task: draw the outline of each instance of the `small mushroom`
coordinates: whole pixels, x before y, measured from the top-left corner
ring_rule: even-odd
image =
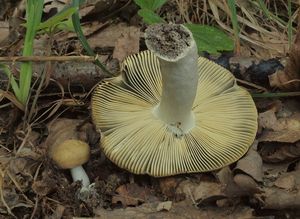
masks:
[[[70,169],[72,178],[74,182],[77,181],[81,181],[82,184],[82,188],[80,192],[82,192],[88,189],[90,185],[90,181],[88,176],[82,166],[82,165],[88,161],[90,154],[90,150],[88,144],[82,141],[75,139],[68,139],[58,144],[54,144],[50,146],[48,153],[50,158],[56,163],[56,165],[62,169]]]
[[[128,57],[122,64],[121,84],[117,78],[103,80],[96,89],[92,98],[92,117],[96,127],[102,131],[101,146],[106,156],[120,167],[137,174],[147,174],[159,177],[184,173],[212,171],[223,167],[236,161],[245,154],[254,140],[257,129],[257,113],[255,105],[251,97],[247,91],[237,85],[235,78],[231,73],[222,67],[204,58],[198,56],[196,44],[190,31],[182,25],[170,24],[157,24],[147,28],[145,35],[146,44],[149,50]]]

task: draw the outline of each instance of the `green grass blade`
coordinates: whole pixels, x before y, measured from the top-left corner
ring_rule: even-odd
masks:
[[[0,69],[2,69],[9,79],[11,86],[15,95],[17,99],[20,99],[20,90],[18,84],[15,79],[13,75],[7,65],[1,64],[0,65]]]
[[[42,13],[43,11],[43,7],[44,1],[42,0],[27,0],[26,11],[26,18],[27,22],[26,23],[26,30],[24,46],[23,52],[23,56],[31,56],[33,53],[33,44],[36,33],[37,28],[41,20]],[[29,93],[31,84],[32,72],[32,62],[24,62],[21,64],[20,75],[20,80],[19,84],[20,90],[20,97],[19,101],[23,104],[25,105],[28,98]]]
[[[75,32],[76,32],[79,39],[82,45],[88,54],[88,55],[92,56],[96,56],[96,55],[89,45],[86,38],[85,37],[81,28],[80,21],[80,19],[78,11],[76,11],[72,16],[72,20]],[[105,66],[98,60],[95,60],[95,64],[99,66],[103,71],[112,76],[114,76],[111,72],[107,70]],[[80,0],[73,0],[73,6],[79,8],[80,2]]]
[[[262,0],[257,0],[257,1],[259,5],[259,6],[265,15],[266,16],[270,19],[272,19],[276,21],[278,21],[276,22],[282,26],[282,27],[286,27],[287,23],[278,17],[268,10],[266,5],[265,4]]]
[[[238,22],[236,9],[236,5],[235,0],[228,0],[227,2],[230,10],[231,12],[231,22],[233,27],[235,43],[236,48],[236,52],[239,53],[240,51],[240,46],[239,31],[240,33]]]
[[[71,15],[77,11],[78,11],[78,7],[70,6],[69,6],[58,13],[44,22],[40,23],[37,29],[43,29],[50,28],[50,29],[56,26],[57,25],[61,22],[65,20],[66,20],[71,17]]]
[[[292,40],[292,17],[291,4],[291,0],[288,0],[288,18],[289,16],[288,25],[288,42],[289,48],[291,48]]]

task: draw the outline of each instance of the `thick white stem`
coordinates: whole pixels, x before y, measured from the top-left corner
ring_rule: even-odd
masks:
[[[77,181],[81,181],[82,183],[82,188],[88,187],[90,185],[90,181],[88,176],[82,166],[81,165],[76,167],[75,167],[71,169],[71,172],[72,178],[74,182]]]
[[[157,44],[151,44],[151,41],[147,43],[147,37],[146,39],[146,43],[148,47],[159,59],[162,76],[162,95],[160,103],[155,108],[153,112],[155,116],[165,122],[173,133],[180,136],[192,129],[195,125],[195,121],[192,109],[193,104],[196,94],[199,75],[198,74],[198,56],[196,44],[192,36],[192,33],[183,26],[176,34],[176,27],[178,31],[178,26],[173,25],[175,33],[172,33],[172,26],[166,31],[161,31],[163,32],[162,36],[157,36],[157,40],[171,38],[176,44],[176,39],[180,43],[185,33],[188,37],[186,39],[186,44],[181,45],[179,49],[174,49],[174,54],[170,55],[174,45],[171,41],[165,48],[161,49],[165,44],[162,43],[162,46],[156,46]],[[177,55],[175,52],[180,51]],[[155,36],[149,36],[154,38]]]

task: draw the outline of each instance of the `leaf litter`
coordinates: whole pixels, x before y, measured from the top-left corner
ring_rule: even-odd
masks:
[[[256,101],[259,114],[259,130],[256,141],[244,157],[234,164],[210,173],[201,173],[160,178],[153,178],[146,176],[137,176],[117,167],[104,157],[98,145],[101,135],[90,122],[88,104],[61,104],[49,113],[45,113],[61,94],[57,87],[64,90],[62,101],[89,96],[89,90],[103,77],[102,73],[86,64],[77,80],[71,72],[76,66],[62,66],[58,74],[52,72],[50,87],[44,90],[37,103],[36,118],[43,114],[43,119],[36,120],[24,130],[24,125],[10,105],[0,108],[0,213],[6,217],[25,218],[68,218],[73,216],[101,218],[255,218],[298,217],[300,204],[299,160],[300,156],[300,114],[299,98],[285,98]],[[143,26],[135,16],[129,17],[135,9],[134,4],[127,8],[118,7],[127,1],[112,1],[110,6],[103,5],[103,1],[92,1],[81,9],[84,33],[89,39],[90,44],[99,54],[100,59],[108,65],[117,65],[128,55],[145,48],[142,36]],[[249,67],[254,63],[259,63],[262,58],[284,57],[287,51],[287,36],[280,25],[275,30],[266,18],[261,24],[260,14],[255,14],[256,8],[245,1],[239,1],[238,6],[245,16],[237,18],[244,25],[241,31],[242,45],[242,54],[248,58],[234,57],[236,70],[241,75],[241,79],[255,84],[255,78],[251,77]],[[76,193],[81,186],[80,182],[72,182],[70,172],[58,169],[47,156],[47,147],[60,139],[75,137],[89,143],[91,150],[91,159],[84,166],[94,184],[95,192],[83,201],[76,198]],[[212,23],[218,24],[231,33],[227,17],[228,13],[225,2],[209,0],[205,6],[191,1],[174,1],[161,8],[161,13],[179,22],[200,21],[210,18]],[[264,91],[298,90],[298,61],[299,57],[297,34],[290,50],[289,57],[284,69],[278,70],[268,78],[269,86],[262,87]],[[45,54],[41,48],[51,39],[53,42],[51,52],[55,54],[63,54],[70,51],[78,55],[84,54],[80,45],[75,39],[75,33],[59,32],[51,36],[44,36],[38,39],[41,54]],[[44,12],[47,16],[54,10],[58,10],[70,1],[59,1],[49,0]],[[111,15],[110,7],[118,8],[120,17],[115,20],[108,19]],[[21,51],[20,44],[14,44],[9,53]],[[0,20],[0,27],[8,28],[8,22]],[[100,17],[96,12],[105,12],[109,17]],[[256,28],[258,32],[247,32],[247,28]],[[172,11],[180,11],[180,16],[173,16]],[[1,16],[7,14],[10,10],[1,12]],[[84,72],[89,72],[88,76],[84,76]],[[5,52],[4,46],[0,51]],[[5,99],[4,104],[10,103]],[[191,18],[189,11],[193,11]]]

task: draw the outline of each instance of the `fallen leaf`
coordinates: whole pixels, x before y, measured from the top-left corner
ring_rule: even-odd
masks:
[[[234,170],[234,173],[238,172],[242,172],[245,173],[250,176],[258,182],[262,182],[263,173],[262,166],[262,159],[258,152],[251,148],[250,149],[244,157],[238,161],[236,166]]]
[[[55,184],[57,183],[55,179],[51,177],[47,171],[44,171],[42,174],[42,178],[41,180],[37,180],[33,182],[32,187],[33,191],[40,196],[45,196],[56,189],[57,185]]]
[[[181,180],[182,179],[180,179],[176,177],[164,177],[159,179],[159,186],[162,193],[162,194],[171,199],[174,199],[176,191],[176,189],[178,185]]]
[[[300,138],[300,106],[299,102],[290,100],[292,101],[287,101],[283,103],[284,108],[278,109],[273,108],[264,112],[260,113],[258,119],[259,125],[265,129],[262,134],[259,138],[259,142],[283,142],[292,143],[297,142]]]
[[[112,24],[102,30],[95,33],[88,37],[88,42],[92,49],[93,48],[106,48],[108,47],[112,48],[114,47],[117,40],[124,34],[129,32],[130,26],[129,26],[125,23],[124,23],[120,22],[122,23]]]
[[[156,210],[159,211],[164,211],[162,210],[170,211],[170,210],[172,207],[172,201],[167,201],[165,202],[160,202],[157,206]]]
[[[286,143],[282,143],[280,144],[272,142],[267,142],[265,143],[261,143],[260,146],[261,146],[260,153],[262,157],[263,161],[275,163],[285,161],[291,161],[299,157],[300,157],[300,142],[295,143],[297,144]]]
[[[136,206],[149,201],[149,200],[156,199],[151,193],[150,189],[145,187],[141,187],[134,183],[133,183],[128,184],[119,186],[116,190],[117,195],[112,196],[112,203],[114,204],[118,204],[116,203],[121,202],[124,207],[131,206]]]
[[[128,27],[127,31],[122,34],[117,40],[115,44],[115,48],[113,52],[113,58],[115,58],[122,62],[126,56],[127,57],[129,55],[134,54],[139,52],[139,44],[140,34],[140,30],[139,28],[134,26],[129,26],[131,27]]]
[[[252,209],[248,207],[239,206],[232,210],[231,208],[226,209],[213,207],[214,208],[197,208],[189,203],[190,202],[182,201],[177,203],[173,203],[173,205],[170,211],[157,211],[157,207],[160,203],[145,203],[139,206],[135,207],[128,207],[124,209],[114,209],[113,211],[100,208],[94,209],[95,219],[109,218],[118,219],[131,218],[160,219],[180,219],[184,218],[188,219],[207,218],[219,219],[230,218],[235,218],[244,219],[255,218],[252,214]]]
[[[279,188],[285,189],[287,190],[291,190],[295,189],[296,184],[295,180],[295,176],[291,175],[285,175],[287,176],[282,176],[275,181],[274,184],[276,186]]]
[[[243,174],[238,174],[234,176],[234,181],[237,185],[238,186],[246,193],[244,194],[252,195],[256,193],[260,193],[261,191],[261,190],[255,180],[251,177],[247,175]]]
[[[8,37],[9,33],[9,25],[8,21],[0,21],[0,46],[2,41],[3,41]]]
[[[268,209],[274,209],[278,210],[287,209],[299,209],[300,207],[300,190],[297,191],[287,192],[287,190],[274,187],[270,188],[264,188],[263,193],[258,195],[257,196],[262,203],[261,203],[263,208]]]
[[[196,203],[197,203],[198,206],[201,206],[215,204],[217,200],[223,199],[227,197],[226,196],[220,183],[209,181],[202,181],[198,184],[190,181],[188,180],[184,180],[186,181],[181,182],[178,186],[176,193],[182,193],[186,195],[187,199],[189,199]]]

